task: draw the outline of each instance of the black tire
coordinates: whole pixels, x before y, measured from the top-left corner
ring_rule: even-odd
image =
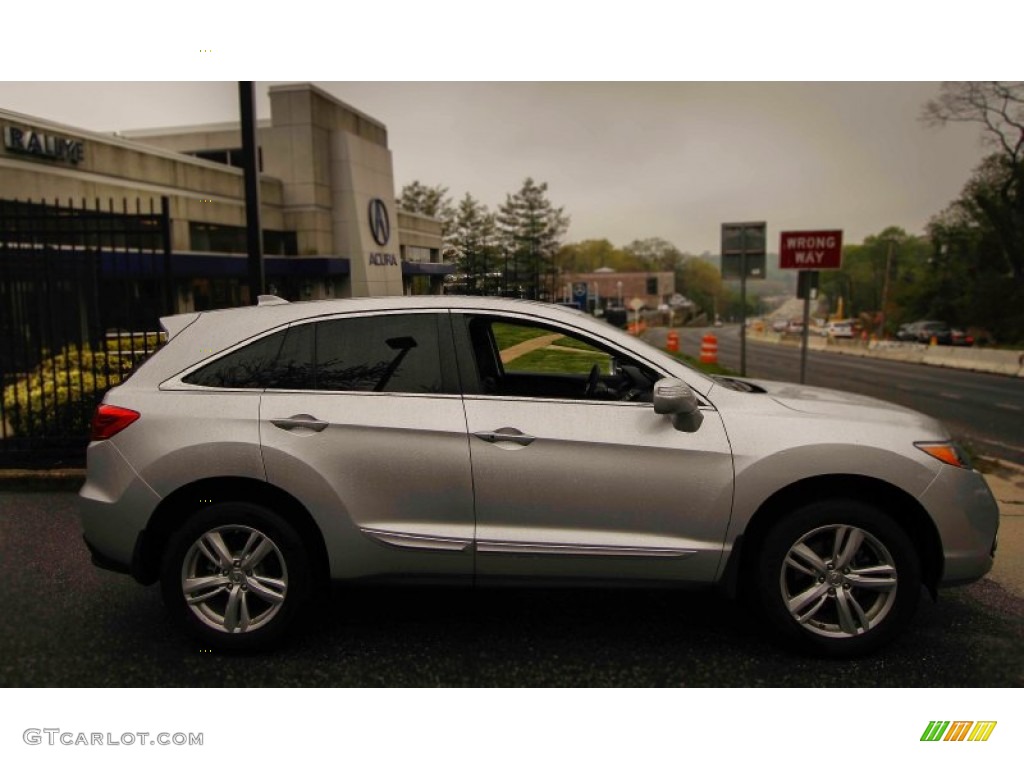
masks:
[[[851,657],[870,653],[889,643],[909,622],[917,607],[921,589],[920,563],[916,550],[904,530],[878,509],[855,500],[833,500],[811,503],[782,518],[768,532],[757,555],[751,588],[765,621],[778,640],[801,651],[829,657]]]
[[[311,592],[311,569],[301,536],[280,515],[264,507],[246,502],[228,502],[209,506],[193,514],[170,540],[164,554],[161,570],[161,582],[164,601],[173,615],[204,648],[237,651],[254,651],[267,649],[280,643],[294,624]],[[186,579],[192,580],[193,605],[185,598]],[[203,579],[201,588],[195,579]]]

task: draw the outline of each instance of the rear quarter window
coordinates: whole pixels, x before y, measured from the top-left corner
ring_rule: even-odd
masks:
[[[286,336],[287,331],[281,331],[260,339],[228,354],[190,374],[183,378],[184,383],[200,386],[220,388],[265,388],[270,378],[273,364],[277,360]]]

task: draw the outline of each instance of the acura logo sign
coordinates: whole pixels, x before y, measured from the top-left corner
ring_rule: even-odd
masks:
[[[389,242],[390,234],[390,223],[387,208],[383,200],[376,198],[370,200],[368,212],[369,216],[369,225],[373,238],[378,245],[383,247]]]

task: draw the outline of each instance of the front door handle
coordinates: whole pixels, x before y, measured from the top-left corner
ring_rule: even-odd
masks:
[[[487,442],[495,443],[504,442],[511,442],[523,446],[529,446],[536,438],[533,436],[525,434],[518,430],[513,428],[506,427],[491,431],[474,432],[475,436]]]
[[[326,421],[319,420],[308,414],[298,414],[288,418],[270,419],[271,423],[276,427],[287,430],[292,430],[298,428],[307,428],[319,433],[330,424]]]

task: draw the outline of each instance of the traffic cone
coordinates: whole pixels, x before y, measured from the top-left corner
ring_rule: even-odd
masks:
[[[699,362],[707,364],[717,364],[718,360],[718,350],[717,339],[713,333],[707,333],[702,340]]]

